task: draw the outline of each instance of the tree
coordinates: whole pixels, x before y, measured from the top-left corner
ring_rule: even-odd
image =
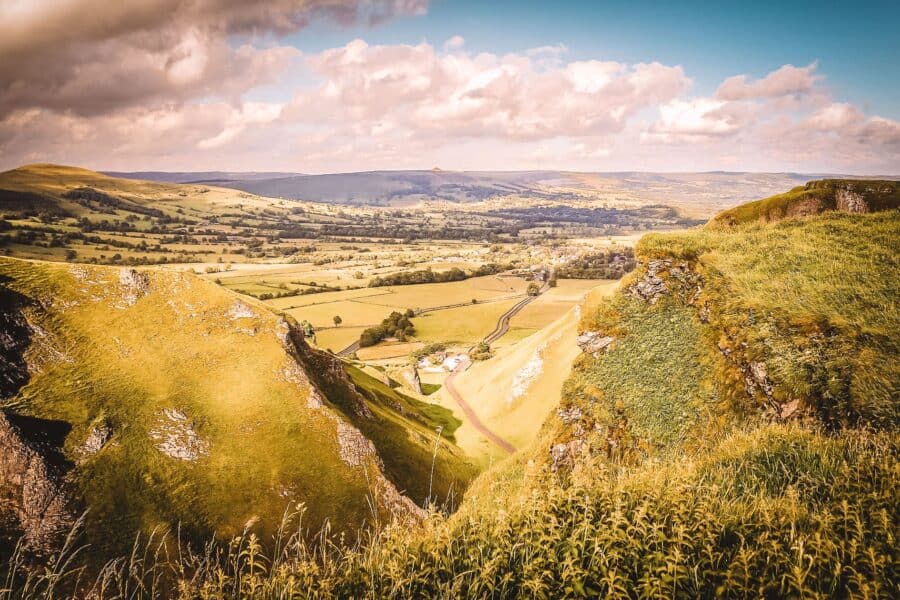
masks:
[[[342,318],[340,316],[336,315],[333,317],[333,321],[335,326],[339,326],[342,322]]]
[[[68,249],[65,253],[65,258],[67,261],[71,261],[75,259],[77,257],[77,253],[76,251],[72,249]]]

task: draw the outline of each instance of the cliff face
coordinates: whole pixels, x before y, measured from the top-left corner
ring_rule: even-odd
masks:
[[[636,251],[640,266],[623,282],[619,291],[593,314],[585,314],[580,339],[583,353],[567,386],[546,457],[557,471],[575,465],[582,454],[633,458],[672,448],[693,448],[741,423],[800,421],[835,431],[860,426],[889,430],[900,421],[896,390],[900,388],[900,326],[894,300],[900,293],[895,272],[900,260],[900,211],[879,211],[861,184],[825,186],[847,210],[746,228],[709,227],[689,232],[645,235]]]
[[[25,353],[30,344],[32,333],[22,309],[27,303],[27,298],[4,286],[0,278],[0,400],[13,396],[27,382],[29,377],[27,364],[25,358]]]

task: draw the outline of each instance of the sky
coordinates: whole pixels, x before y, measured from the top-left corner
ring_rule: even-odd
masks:
[[[900,175],[900,2],[732,2],[373,0],[0,0],[0,170],[40,161],[110,170],[347,172],[391,169],[635,171],[760,171]]]

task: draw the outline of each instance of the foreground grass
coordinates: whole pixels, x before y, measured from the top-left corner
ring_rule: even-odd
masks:
[[[362,545],[306,544],[302,537],[283,534],[276,554],[266,554],[253,534],[238,536],[228,544],[208,546],[202,554],[177,554],[151,540],[139,540],[131,557],[109,565],[97,581],[89,585],[95,598],[308,598],[600,597],[892,597],[897,591],[896,523],[900,515],[897,462],[899,446],[895,435],[854,430],[835,437],[790,426],[770,425],[754,431],[734,433],[709,452],[690,457],[677,455],[633,467],[613,465],[604,460],[584,464],[565,486],[547,470],[523,468],[528,484],[520,494],[473,506],[448,520],[435,514],[420,531],[391,526]],[[38,597],[63,589],[78,575],[71,573],[59,581],[51,574],[36,576],[15,591],[0,594],[3,600]]]

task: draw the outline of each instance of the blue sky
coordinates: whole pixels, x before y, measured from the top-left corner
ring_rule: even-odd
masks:
[[[168,0],[9,0],[0,4],[0,81],[13,82],[0,88],[0,168],[31,162],[59,162],[115,170],[283,170],[318,172],[424,168],[503,170],[546,168],[593,171],[638,170],[675,171],[729,170],[893,174],[900,172],[900,2],[698,2],[399,0],[207,0],[174,5]]]
[[[708,95],[728,76],[744,73],[760,77],[785,64],[806,65],[816,61],[839,98],[865,106],[884,116],[900,119],[900,2],[768,1],[723,2],[681,1],[670,2],[622,1],[433,0],[426,15],[401,17],[374,27],[362,26],[343,28],[321,23],[288,37],[289,42],[305,52],[318,52],[359,37],[373,44],[415,44],[423,41],[439,46],[453,35],[463,35],[469,50],[496,53],[518,52],[535,47],[563,44],[569,49],[568,58],[644,62],[655,61],[683,65],[696,83],[695,92]]]

